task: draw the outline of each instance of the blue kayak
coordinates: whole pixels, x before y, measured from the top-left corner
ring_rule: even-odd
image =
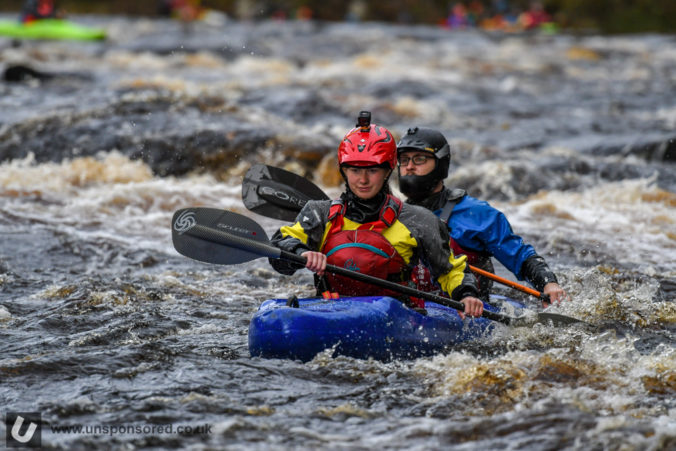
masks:
[[[273,299],[263,302],[251,321],[249,331],[249,349],[252,357],[293,359],[307,362],[326,349],[334,348],[333,354],[363,359],[372,358],[384,361],[395,359],[410,359],[437,354],[457,344],[485,336],[496,327],[501,327],[496,322],[483,318],[462,320],[456,310],[433,302],[426,302],[426,316],[405,306],[399,301],[391,297],[371,296],[367,297],[346,297],[335,299],[310,298],[298,300],[298,307],[287,306],[287,299]],[[508,303],[520,310],[524,306],[503,296],[491,296],[492,304]],[[494,305],[485,304],[486,310],[499,311]]]

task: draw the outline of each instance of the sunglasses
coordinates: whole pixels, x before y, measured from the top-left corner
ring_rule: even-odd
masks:
[[[404,166],[408,165],[409,161],[413,161],[414,165],[421,165],[426,163],[428,159],[431,159],[435,157],[431,156],[421,155],[417,155],[412,157],[406,156],[402,156],[398,158],[398,161],[400,166]]]

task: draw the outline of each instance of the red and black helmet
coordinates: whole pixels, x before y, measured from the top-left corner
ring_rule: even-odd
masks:
[[[338,149],[338,159],[339,165],[356,166],[360,167],[375,166],[386,166],[393,170],[396,166],[397,160],[397,149],[395,141],[392,135],[386,128],[374,124],[370,124],[370,112],[361,111],[357,126],[346,134]]]

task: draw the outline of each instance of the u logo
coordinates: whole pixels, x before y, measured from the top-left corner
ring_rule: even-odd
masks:
[[[8,412],[5,419],[6,431],[6,445],[9,447],[27,447],[36,448],[41,447],[41,417],[40,413],[34,412],[29,413],[19,412]]]

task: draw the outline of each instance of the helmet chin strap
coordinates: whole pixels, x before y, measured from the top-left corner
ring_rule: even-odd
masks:
[[[384,180],[384,185],[386,185],[389,181],[391,174],[392,176],[393,171],[394,170],[390,169]]]

